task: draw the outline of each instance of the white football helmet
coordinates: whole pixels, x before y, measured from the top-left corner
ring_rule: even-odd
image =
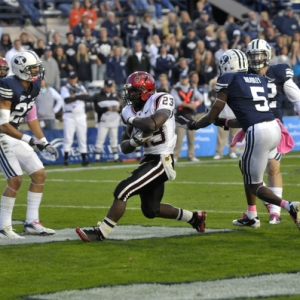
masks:
[[[271,47],[265,40],[261,39],[253,39],[247,46],[246,52],[247,54],[250,67],[257,71],[261,69],[270,64],[271,56]]]
[[[242,51],[235,49],[230,49],[225,52],[221,58],[219,62],[219,67],[221,75],[225,73],[243,72],[247,72],[248,70],[248,61],[246,56]]]
[[[19,52],[12,57],[11,63],[12,71],[17,77],[21,79],[21,80],[34,82],[38,80],[42,80],[44,76],[44,70],[42,62],[38,56],[34,51],[26,50],[28,51],[23,51]],[[38,67],[38,71],[33,73],[31,68],[35,68]]]

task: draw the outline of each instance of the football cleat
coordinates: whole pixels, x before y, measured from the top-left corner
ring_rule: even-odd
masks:
[[[90,166],[89,162],[87,161],[83,161],[82,164],[83,167],[87,167]]]
[[[93,227],[93,229],[91,230],[82,229],[78,227],[76,228],[76,232],[79,236],[84,242],[97,242],[104,241],[105,238],[102,233],[98,227]]]
[[[281,220],[280,216],[276,213],[271,213],[270,216],[269,224],[278,224],[282,221]]]
[[[6,238],[11,239],[23,239],[25,238],[19,235],[14,232],[11,226],[8,226],[6,227],[1,230],[0,231],[0,239],[8,239]]]
[[[188,223],[192,225],[192,227],[196,229],[199,232],[205,232],[205,228],[206,224],[205,222],[206,218],[206,212],[204,211],[196,211],[198,212],[194,212],[193,215],[192,219]]]
[[[290,216],[296,225],[299,230],[300,230],[300,202],[289,202],[290,204],[290,210],[289,212]]]
[[[252,219],[249,219],[245,212],[242,217],[239,219],[233,220],[232,224],[236,226],[248,226],[256,229],[260,227],[260,221],[259,217],[256,217]]]
[[[48,229],[50,228],[43,227],[42,223],[39,221],[34,221],[34,222],[27,224],[29,223],[25,223],[24,226],[24,233],[27,235],[41,235],[45,236],[47,235],[51,235],[55,234],[55,231],[52,229]]]

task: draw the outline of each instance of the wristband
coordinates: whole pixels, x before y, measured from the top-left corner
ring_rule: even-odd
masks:
[[[137,147],[139,146],[131,137],[130,141],[130,145],[136,148]]]
[[[23,134],[22,138],[20,139],[23,141],[29,144],[30,141],[32,137],[26,134]]]
[[[127,122],[128,124],[133,125],[133,120],[137,117],[129,117],[127,120]]]
[[[225,125],[227,128],[228,126],[229,128],[228,123],[230,119],[227,118],[225,121]]]

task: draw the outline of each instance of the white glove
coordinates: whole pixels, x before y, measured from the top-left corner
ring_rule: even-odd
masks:
[[[153,136],[153,133],[145,133],[140,130],[141,129],[134,128],[130,141],[130,144],[134,147],[143,146],[146,141]]]
[[[46,148],[44,148],[49,154],[50,152],[50,154],[55,156],[55,160],[57,160],[59,156],[59,154],[56,148],[49,143],[44,146]]]

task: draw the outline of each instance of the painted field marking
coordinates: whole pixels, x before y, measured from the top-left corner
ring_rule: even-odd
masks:
[[[200,237],[204,234],[231,232],[235,230],[231,229],[206,229],[205,233],[201,234],[197,232],[192,228],[175,227],[145,226],[136,225],[128,226],[124,226],[120,225],[115,228],[111,233],[108,240],[133,240],[142,239],[159,238],[163,238],[177,236],[188,236],[197,235]],[[68,228],[69,229],[56,230],[56,234],[49,236],[42,236],[24,235],[25,239],[0,239],[0,246],[12,245],[35,244],[54,242],[74,241],[75,240],[81,241],[74,229]]]
[[[92,288],[93,289],[72,290],[48,294],[43,294],[26,297],[26,299],[49,299],[53,300],[78,299],[84,299],[95,300],[104,299],[108,300],[112,299],[133,300],[151,300],[155,299],[164,300],[189,300],[193,299],[210,300],[219,300],[255,298],[261,298],[284,295],[300,295],[300,287],[299,282],[300,272],[298,273],[288,274],[278,273],[280,274],[261,275],[241,278],[225,279],[210,281],[202,281],[187,283],[172,284],[148,283],[134,284]]]

